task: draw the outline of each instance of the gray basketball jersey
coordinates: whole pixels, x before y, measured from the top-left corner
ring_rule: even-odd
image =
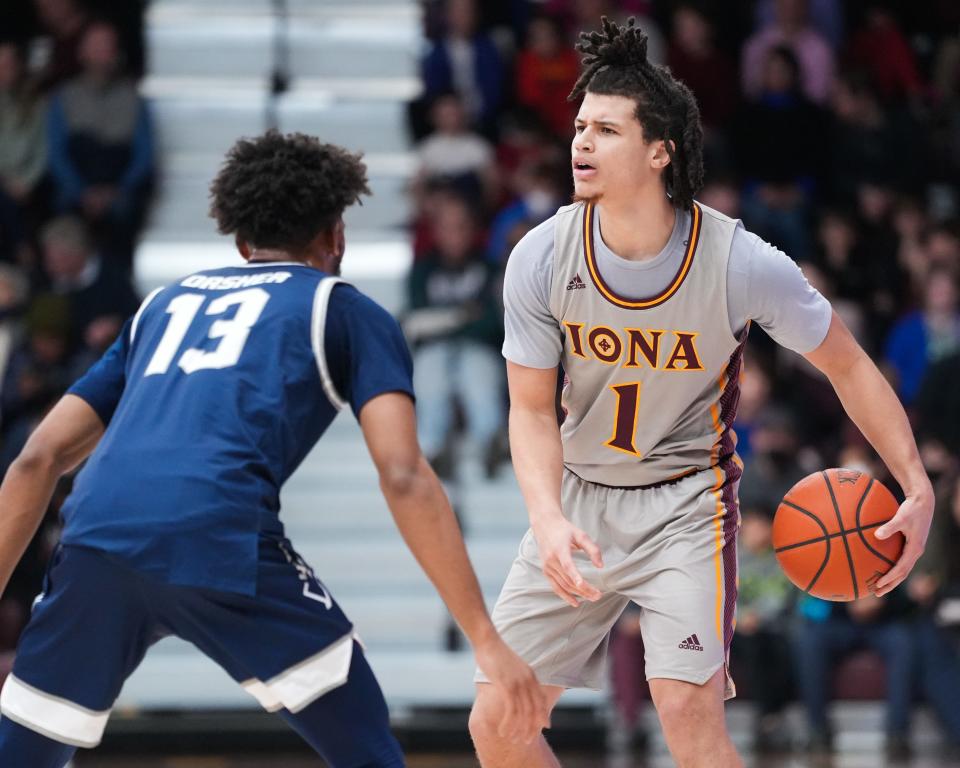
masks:
[[[594,204],[577,203],[560,209],[556,217],[553,279],[550,294],[550,308],[564,336],[562,365],[566,375],[561,398],[566,417],[561,429],[565,466],[586,481],[620,487],[657,483],[725,463],[734,456],[735,436],[731,428],[739,396],[739,376],[746,331],[740,340],[731,332],[727,307],[727,263],[737,222],[707,207],[694,204],[684,258],[673,280],[661,294],[637,300],[618,295],[605,284],[596,263],[593,239]]]

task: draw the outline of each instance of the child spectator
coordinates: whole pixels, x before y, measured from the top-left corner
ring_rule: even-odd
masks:
[[[442,180],[473,200],[479,205],[492,195],[494,184],[493,148],[486,139],[469,129],[462,98],[453,91],[437,96],[431,106],[431,118],[434,131],[420,143],[417,149],[419,166],[416,187],[421,191],[429,181]]]

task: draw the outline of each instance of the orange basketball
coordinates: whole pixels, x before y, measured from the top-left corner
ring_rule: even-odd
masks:
[[[851,601],[867,595],[871,585],[894,565],[903,550],[904,538],[898,533],[884,541],[875,537],[876,529],[896,514],[899,504],[887,488],[865,473],[847,469],[828,469],[808,476],[796,484],[783,499],[775,515],[772,534],[773,544],[779,563],[790,580],[809,595],[832,601]]]

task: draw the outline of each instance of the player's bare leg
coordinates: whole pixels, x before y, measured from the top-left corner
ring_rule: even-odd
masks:
[[[531,744],[515,743],[497,733],[504,710],[504,705],[500,698],[502,693],[489,684],[481,683],[477,685],[477,695],[469,720],[469,729],[482,768],[560,768],[560,764],[542,735]],[[550,712],[565,689],[557,686],[543,686]]]
[[[720,669],[707,683],[700,685],[669,679],[657,678],[649,680],[651,693],[667,744],[678,768],[742,768],[742,763],[728,734],[724,714],[724,670]]]

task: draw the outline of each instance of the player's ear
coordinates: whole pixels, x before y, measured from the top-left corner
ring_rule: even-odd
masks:
[[[338,240],[338,224],[342,224],[342,220],[338,220],[331,225],[318,231],[308,245],[307,250],[318,257],[323,258],[335,254]]]
[[[235,244],[239,252],[246,262],[250,260],[251,254],[251,250],[249,244],[243,240],[238,236],[235,237]]]
[[[652,143],[652,149],[651,164],[654,169],[662,169],[670,163],[670,156],[667,150],[666,142],[670,140],[658,140]],[[671,140],[671,149],[675,148]]]

